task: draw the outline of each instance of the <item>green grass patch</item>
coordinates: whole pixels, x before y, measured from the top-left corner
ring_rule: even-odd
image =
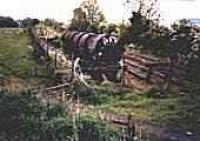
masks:
[[[11,34],[0,34],[0,60],[1,66],[0,73],[5,77],[9,76],[10,75],[16,75],[22,77],[26,77],[29,73],[31,68],[35,65],[36,65],[34,61],[32,60],[28,54],[28,47],[29,42],[27,34],[18,34],[18,35],[10,33]]]
[[[20,30],[11,28],[12,29],[2,28],[4,29],[0,29],[0,80],[8,80],[11,78],[10,77],[22,80],[26,83],[28,83],[25,81],[34,81],[44,83],[44,80],[46,80],[45,66],[42,65],[37,63],[33,58],[28,47],[29,44],[30,46],[30,41],[27,32],[26,33],[24,28]],[[37,73],[36,75],[35,71],[37,67]]]

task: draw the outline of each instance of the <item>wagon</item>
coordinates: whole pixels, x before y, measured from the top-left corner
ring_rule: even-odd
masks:
[[[120,73],[122,68],[122,64],[123,48],[118,45],[118,38],[115,37],[108,34],[97,34],[93,33],[81,32],[74,31],[72,32],[68,32],[65,37],[65,52],[71,56],[75,62],[76,59],[79,58],[79,63],[82,72],[90,74],[94,79],[103,80],[103,76],[107,78],[109,80],[117,80],[117,74],[119,77],[119,73]]]

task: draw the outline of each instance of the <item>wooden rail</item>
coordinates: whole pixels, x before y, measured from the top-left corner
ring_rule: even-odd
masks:
[[[167,83],[178,85],[182,84],[181,81],[183,82],[184,78],[186,74],[185,66],[183,65],[178,64],[174,64],[168,61],[164,61],[157,59],[149,57],[150,56],[141,55],[137,53],[133,53],[127,54],[128,53],[124,54],[124,68],[125,80],[128,76],[130,80],[131,76],[133,76],[145,81],[149,83],[149,84],[158,85],[163,85]]]

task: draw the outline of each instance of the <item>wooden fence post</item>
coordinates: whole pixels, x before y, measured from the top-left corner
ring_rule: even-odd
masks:
[[[127,127],[128,130],[127,135],[127,141],[134,141],[135,131],[135,125],[131,115],[128,116]]]
[[[50,63],[51,62],[47,61],[46,69],[47,73],[47,76],[51,75],[50,67]]]
[[[48,90],[45,90],[47,97],[47,110],[49,110],[50,104],[49,95]]]
[[[126,71],[125,58],[126,60],[125,53],[122,58],[123,60],[123,64],[122,68],[123,66],[122,70],[122,74],[121,81],[122,85],[126,85],[126,79],[125,81],[126,77],[125,74],[126,76]]]
[[[75,58],[73,53],[71,58],[72,62],[72,66],[71,71],[72,71],[71,80],[73,83],[74,79],[74,70],[75,72],[74,67],[74,58]]]
[[[171,85],[172,81],[172,71],[173,65],[173,61],[171,61],[169,65],[168,71],[167,82],[167,86],[168,88],[171,87],[172,83]]]
[[[57,49],[55,49],[55,69],[57,69]]]
[[[147,74],[146,80],[147,84],[149,82],[152,82],[150,81],[151,77],[153,68],[152,64],[149,68],[149,70]]]

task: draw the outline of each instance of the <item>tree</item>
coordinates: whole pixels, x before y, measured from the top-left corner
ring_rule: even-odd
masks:
[[[157,12],[159,11],[158,0],[127,0],[126,2],[129,8],[131,8],[131,12],[135,12],[147,18],[148,19],[154,20],[158,20],[160,16],[161,15]]]
[[[33,27],[38,24],[39,24],[40,21],[38,19],[26,18],[22,20],[21,23],[21,27],[27,28],[28,27]]]
[[[62,24],[62,23],[55,20],[56,19],[46,18],[44,21],[45,25],[50,27],[54,26],[56,28],[61,26]]]
[[[0,16],[0,27],[18,27],[18,23],[15,21],[10,17],[6,17]]]
[[[123,35],[121,39],[121,42],[124,42],[124,44],[132,43],[136,44],[136,46],[144,48],[151,46],[152,41],[155,37],[153,32],[156,26],[158,26],[159,16],[156,6],[157,2],[157,0],[138,0],[136,1],[128,0],[128,4],[130,5],[134,5],[132,8],[132,16],[129,20],[131,24],[131,26],[127,28],[126,32]]]
[[[179,64],[184,65],[184,69],[188,70],[186,76],[188,81],[189,80],[195,81],[199,83],[200,81],[199,69],[200,69],[199,65],[200,59],[200,39],[199,32],[200,32],[199,28],[198,28],[191,26],[189,21],[185,19],[183,19],[178,22],[174,23],[171,27],[172,27],[172,30],[170,31],[167,50],[169,50],[169,54],[168,56],[173,64]]]
[[[108,25],[108,32],[109,34],[116,33],[117,33],[117,25],[116,25],[112,23]]]
[[[101,25],[99,28],[99,33],[104,34],[102,33],[107,33],[107,29],[105,25]]]
[[[86,14],[86,19],[89,24],[89,28],[96,28],[95,30],[97,30],[98,29],[100,24],[105,22],[105,17],[101,10],[100,9],[99,4],[98,6],[98,1],[96,0],[84,0],[81,4],[80,6]],[[93,30],[95,29],[91,29]]]
[[[86,14],[81,7],[77,7],[79,8],[75,8],[73,12],[74,12],[74,16],[72,20],[71,19],[71,23],[70,26],[71,30],[86,31],[88,26],[88,22],[86,18]]]

